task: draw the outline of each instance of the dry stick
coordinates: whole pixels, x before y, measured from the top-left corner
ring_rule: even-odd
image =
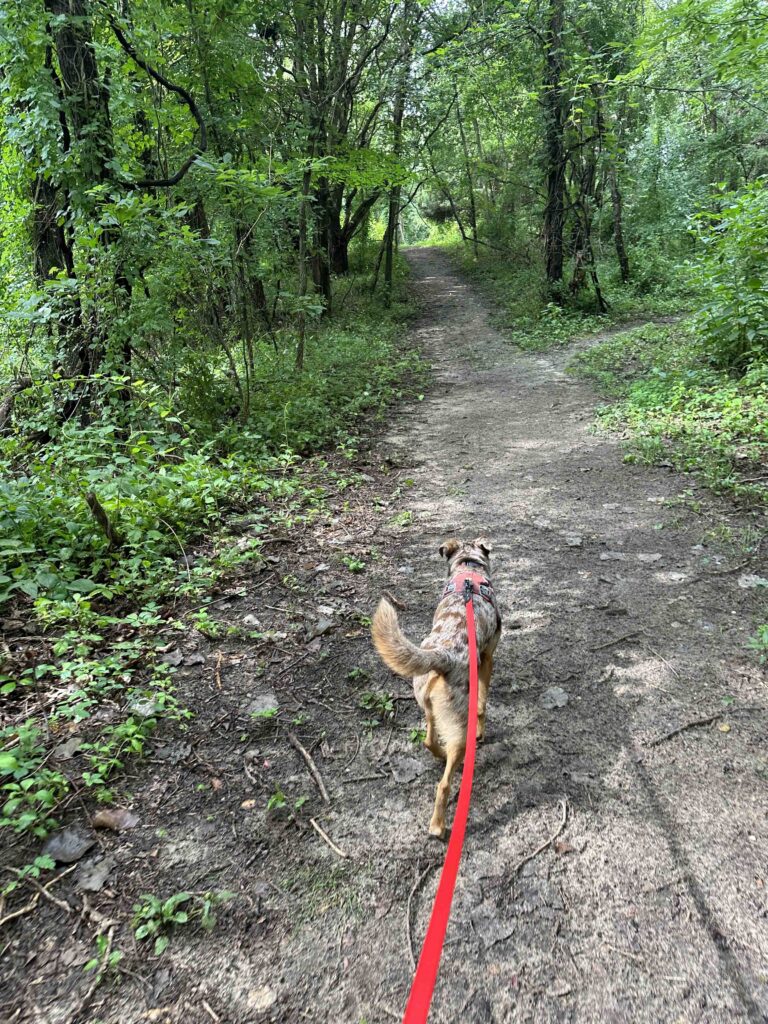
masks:
[[[117,549],[124,546],[125,540],[121,533],[113,526],[106,512],[93,491],[88,491],[85,496],[85,500],[95,520],[107,539],[108,543],[110,549]]]
[[[206,1000],[202,1000],[202,1007],[211,1018],[217,1024],[222,1020],[214,1011]]]
[[[726,708],[712,715],[692,720],[683,724],[655,739],[646,742],[645,746],[650,747],[656,746],[674,737],[691,728],[705,726],[711,724],[720,719],[734,714],[768,710],[768,708],[760,706],[745,706],[738,708]]]
[[[622,642],[638,635],[638,631],[635,630],[621,636],[617,637],[597,646],[592,647],[589,649],[593,652],[601,650]]]
[[[45,885],[40,884],[37,880],[29,876],[24,878],[24,882],[29,884],[36,888],[39,892],[42,895],[55,905],[69,913],[75,913],[70,904],[52,895],[48,890],[52,886],[57,883],[67,875],[74,871],[77,865],[73,865],[64,871]]]
[[[108,929],[107,938],[107,942],[100,963],[90,986],[79,1006],[69,1019],[69,1024],[74,1024],[89,1006],[92,1000],[96,990],[101,981],[111,953],[115,926],[113,925]],[[100,931],[97,935],[102,934]]]
[[[392,595],[389,590],[382,591],[383,595],[392,605],[401,610],[407,610],[407,605]]]
[[[416,969],[416,960],[413,948],[412,932],[411,927],[411,905],[415,894],[422,885],[432,870],[438,865],[438,861],[434,861],[429,864],[416,881],[409,894],[406,911],[406,933],[409,953],[414,973]]]
[[[289,741],[294,748],[302,755],[325,803],[330,804],[330,798],[318,769],[315,763],[310,755],[300,742],[293,732],[289,731],[288,736]]]
[[[680,674],[662,654],[648,644],[645,644],[647,649],[664,663],[672,674],[678,678],[680,678]]]
[[[28,913],[35,909],[39,900],[39,893],[34,895],[31,901],[15,911],[1,918],[0,919],[0,929],[11,921]]]
[[[351,758],[341,767],[341,771],[345,771],[355,760],[359,752],[361,744],[361,738],[359,733],[356,733],[356,744],[355,751]]]
[[[559,803],[562,809],[562,818],[558,828],[551,836],[531,853],[525,856],[512,868],[511,873],[512,876],[516,875],[523,866],[552,844],[559,836],[562,832],[567,822],[568,808],[567,800],[563,799]]]
[[[349,859],[349,854],[339,848],[322,828],[314,818],[310,818],[310,824],[333,851],[342,859]]]

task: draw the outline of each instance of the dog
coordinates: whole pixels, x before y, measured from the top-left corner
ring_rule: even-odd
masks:
[[[448,562],[448,581],[435,611],[431,633],[417,646],[406,638],[400,628],[396,611],[386,599],[382,598],[372,619],[372,635],[376,650],[386,665],[400,676],[413,676],[414,694],[426,717],[425,745],[435,757],[445,760],[445,769],[437,788],[433,813],[429,828],[430,835],[442,838],[445,832],[445,815],[454,771],[464,758],[468,716],[469,657],[464,593],[464,581],[470,579],[473,590],[478,659],[478,698],[477,741],[484,739],[487,701],[495,651],[502,632],[501,618],[490,579],[490,553],[493,545],[485,538],[480,537],[470,542],[449,538],[440,545],[439,553]]]

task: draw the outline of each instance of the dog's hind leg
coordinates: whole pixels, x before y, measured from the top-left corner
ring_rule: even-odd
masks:
[[[446,750],[446,763],[443,775],[437,786],[434,809],[429,828],[430,834],[440,838],[445,834],[445,815],[453,777],[456,767],[462,762],[465,751],[465,743],[463,739],[457,743],[448,744]]]
[[[433,676],[424,691],[423,703],[426,719],[426,734],[424,742],[425,747],[437,758],[445,760],[446,752],[441,744],[436,728],[434,711],[430,694],[431,690],[441,682],[444,682],[443,677],[439,676]]]
[[[430,690],[430,701],[436,728],[445,751],[446,762],[443,775],[437,786],[433,813],[429,828],[430,834],[441,838],[445,831],[445,817],[454,771],[463,759],[466,745],[466,722],[454,709],[448,685],[444,677],[438,676]]]
[[[476,737],[478,742],[484,739],[485,732],[487,700],[493,666],[493,653],[487,650],[482,655],[478,673],[478,709]]]

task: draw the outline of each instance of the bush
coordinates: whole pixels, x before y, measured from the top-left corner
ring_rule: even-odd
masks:
[[[718,367],[742,371],[754,361],[768,356],[768,178],[761,178],[732,193],[722,192],[717,212],[699,214],[697,219],[698,235],[705,250],[694,271],[694,279],[706,301],[694,321],[707,343],[710,360]]]

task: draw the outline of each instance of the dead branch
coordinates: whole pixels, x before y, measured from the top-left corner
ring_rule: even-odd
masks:
[[[33,382],[31,377],[21,377],[14,381],[9,388],[0,402],[0,431],[4,428],[11,418],[15,401],[17,395],[31,386]]]
[[[315,830],[331,849],[342,859],[349,859],[350,855],[339,848],[322,828],[314,818],[310,818],[310,823]]]
[[[646,747],[654,747],[690,729],[709,725],[722,718],[731,716],[740,713],[758,712],[768,710],[767,708],[760,706],[746,706],[738,708],[725,708],[718,712],[711,715],[688,721],[661,736],[646,742]]]
[[[311,774],[319,790],[323,800],[326,804],[330,804],[330,799],[324,783],[319,771],[314,761],[309,753],[302,745],[293,732],[289,731],[288,736],[289,741],[294,748],[299,752],[304,759]]]
[[[637,631],[633,631],[610,640],[602,644],[589,648],[593,652],[598,651],[622,642],[622,641],[630,639],[638,635]]]
[[[125,540],[121,533],[113,526],[105,510],[92,490],[88,491],[85,496],[85,500],[95,520],[107,539],[110,550],[122,548],[125,543]]]
[[[416,968],[416,959],[413,948],[411,917],[411,904],[416,893],[421,887],[428,876],[434,868],[438,865],[438,861],[432,861],[418,878],[414,884],[409,894],[406,910],[406,932],[408,948],[413,971],[415,972]]]
[[[34,910],[39,900],[39,892],[33,896],[30,902],[13,912],[0,918],[0,929],[13,920],[22,916]]]
[[[537,847],[534,851],[520,859],[514,866],[510,872],[511,876],[515,876],[524,865],[553,844],[562,832],[567,822],[568,808],[567,799],[562,799],[560,803],[562,817],[558,828],[549,838]]]

